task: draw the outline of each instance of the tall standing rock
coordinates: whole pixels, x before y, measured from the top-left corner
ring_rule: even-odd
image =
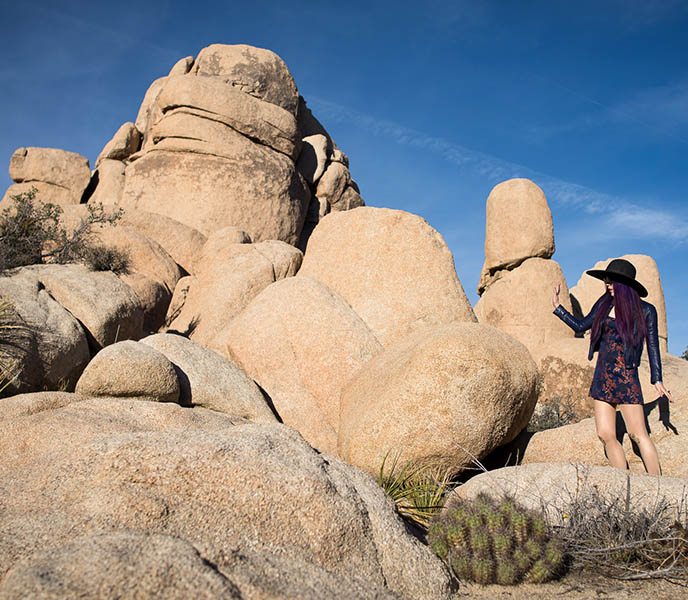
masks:
[[[658,268],[656,262],[648,255],[630,254],[619,257],[632,263],[636,269],[636,279],[642,283],[648,292],[647,301],[654,305],[657,310],[659,342],[661,351],[668,351],[668,333],[664,295]],[[583,273],[575,286],[570,291],[575,310],[584,316],[588,313],[597,299],[605,292],[605,287],[602,281]],[[611,258],[597,262],[591,269],[605,269],[609,262],[614,259]]]
[[[512,179],[502,182],[493,188],[487,200],[486,217],[485,260],[478,288],[479,295],[483,292],[498,271],[513,268],[528,258],[535,257],[548,258],[552,256],[555,250],[551,212],[543,192],[536,184],[527,179]]]
[[[422,218],[403,211],[370,207],[361,207],[350,211],[330,213],[320,222],[310,238],[304,260],[298,276],[308,276],[320,281],[344,298],[368,326],[382,344],[386,346],[404,337],[413,330],[427,325],[460,321],[476,322],[476,318],[456,273],[452,255],[441,235]]]

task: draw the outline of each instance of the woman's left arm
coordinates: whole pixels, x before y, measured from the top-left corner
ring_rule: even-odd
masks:
[[[654,384],[660,395],[666,395],[670,402],[673,402],[670,391],[666,389],[662,381],[662,370],[659,343],[657,321],[657,311],[653,305],[648,304],[649,308],[646,315],[647,336],[646,341],[651,373],[651,383]]]

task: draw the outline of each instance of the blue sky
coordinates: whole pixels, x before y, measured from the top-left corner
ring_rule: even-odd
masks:
[[[305,100],[351,160],[351,170],[368,205],[403,209],[421,215],[443,235],[453,252],[459,276],[473,304],[483,258],[485,201],[492,187],[508,177],[529,177],[544,189],[553,213],[557,250],[553,258],[560,263],[570,286],[598,260],[629,253],[649,254],[659,263],[669,318],[669,352],[680,355],[688,344],[686,261],[688,251],[688,1],[635,0],[519,2],[512,1],[334,2],[221,2],[44,2],[0,0],[3,18],[0,50],[4,59],[0,68],[0,159],[6,166],[13,151],[20,146],[56,147],[78,152],[93,161],[122,122],[134,120],[148,84],[166,73],[177,60],[213,43],[245,43],[272,49],[286,61]],[[2,187],[12,183],[4,170]]]

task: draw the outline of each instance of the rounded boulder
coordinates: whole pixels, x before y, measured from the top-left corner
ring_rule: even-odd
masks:
[[[344,459],[373,474],[377,474],[385,457],[399,457],[403,461],[437,459],[457,471],[470,465],[475,457],[481,459],[495,448],[513,439],[527,424],[536,403],[536,366],[525,347],[513,338],[492,327],[470,323],[456,323],[425,328],[388,348],[365,364],[342,391],[340,403],[339,452]]]
[[[147,345],[129,339],[109,346],[100,351],[87,366],[76,385],[76,392],[85,395],[115,397],[134,397],[147,400],[165,402],[178,402],[180,393],[179,382],[173,365],[162,353]]]
[[[320,221],[310,237],[299,274],[319,280],[342,297],[364,321],[382,344],[386,346],[402,338],[415,329],[432,324],[477,321],[457,275],[452,255],[441,235],[420,217],[403,211],[372,207],[360,207],[352,210],[328,214]]]

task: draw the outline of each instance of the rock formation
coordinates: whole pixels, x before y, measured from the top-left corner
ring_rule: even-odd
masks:
[[[552,216],[543,192],[537,185],[526,179],[513,179],[501,183],[492,190],[487,201],[485,260],[478,289],[481,297],[474,309],[479,322],[495,326],[518,339],[532,352],[560,338],[573,337],[573,332],[557,318],[552,317],[551,292],[554,283],[561,283],[561,303],[570,310],[571,306],[564,276],[558,263],[550,259],[554,251]]]
[[[37,197],[44,202],[49,202],[63,206],[81,203],[91,179],[91,175],[88,160],[79,154],[58,149],[29,147],[17,149],[10,160],[9,173],[15,184],[9,187],[3,198],[3,205],[11,195],[18,195],[33,188],[37,190]]]

